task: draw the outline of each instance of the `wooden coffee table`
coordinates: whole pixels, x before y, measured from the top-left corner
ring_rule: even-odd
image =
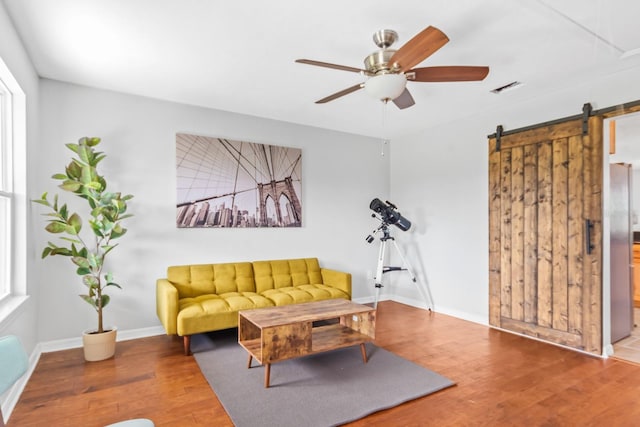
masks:
[[[375,322],[376,312],[374,308],[340,299],[322,301],[240,311],[238,331],[239,342],[249,353],[248,369],[254,357],[265,369],[264,387],[269,387],[271,363],[360,344],[363,361],[367,362],[365,343],[375,340]],[[337,318],[339,322],[314,326],[314,322],[329,321]]]

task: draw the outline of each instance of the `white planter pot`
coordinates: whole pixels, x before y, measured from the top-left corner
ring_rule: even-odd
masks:
[[[96,330],[90,330],[84,331],[83,336],[84,357],[86,361],[99,361],[107,359],[113,356],[115,352],[117,329],[116,327],[105,328],[105,332],[100,334],[94,332]]]

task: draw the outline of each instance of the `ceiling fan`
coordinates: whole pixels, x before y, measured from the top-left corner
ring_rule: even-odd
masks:
[[[374,43],[381,49],[369,55],[364,60],[364,69],[305,59],[298,59],[294,62],[329,68],[359,73],[368,77],[366,81],[337,92],[315,102],[321,104],[334,100],[363,88],[384,102],[392,100],[398,108],[403,109],[414,105],[415,101],[406,87],[407,81],[424,82],[480,81],[486,77],[489,71],[489,67],[483,66],[438,66],[413,68],[438,50],[449,41],[448,37],[439,29],[429,26],[411,39],[397,50],[388,48],[399,38],[394,30],[380,30],[373,34]]]

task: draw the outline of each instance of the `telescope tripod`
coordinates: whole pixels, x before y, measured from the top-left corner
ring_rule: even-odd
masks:
[[[381,244],[379,250],[378,260],[376,272],[374,279],[375,289],[375,293],[374,308],[377,308],[380,290],[383,286],[382,281],[383,274],[395,271],[407,271],[410,275],[413,282],[417,284],[418,288],[426,302],[429,311],[433,311],[428,296],[424,295],[424,291],[417,283],[417,279],[405,257],[394,239],[390,234],[387,223],[383,223],[379,228],[373,232],[381,231],[382,235],[380,238]],[[400,257],[402,261],[402,266],[385,266],[384,263],[387,243],[390,241]],[[370,243],[373,239],[370,235],[368,239]]]

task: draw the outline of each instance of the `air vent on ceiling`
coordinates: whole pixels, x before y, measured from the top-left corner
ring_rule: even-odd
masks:
[[[505,91],[510,90],[511,90],[522,85],[523,85],[523,83],[518,81],[514,81],[505,85],[494,89],[489,92],[491,92],[495,94],[499,94]]]

